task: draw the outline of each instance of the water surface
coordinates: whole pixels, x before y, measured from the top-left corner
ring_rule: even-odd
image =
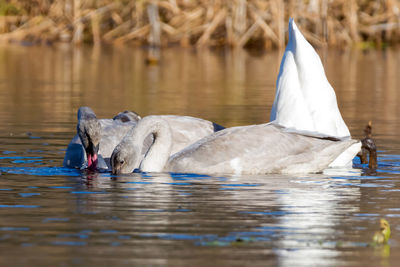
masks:
[[[398,181],[400,174],[400,90],[400,51],[321,51],[328,78],[336,90],[339,106],[353,136],[360,139],[366,122],[372,120],[379,151],[379,166],[377,172],[371,172],[355,160],[356,169],[351,172],[296,176],[269,175],[253,176],[214,176],[171,174],[134,174],[114,177],[107,173],[92,173],[62,168],[62,161],[66,146],[75,133],[76,111],[82,105],[90,105],[101,118],[109,118],[123,110],[134,110],[143,116],[150,114],[173,114],[197,116],[228,126],[268,122],[282,52],[256,53],[241,51],[198,51],[173,48],[163,51],[160,66],[148,66],[143,63],[147,52],[139,49],[117,48],[26,47],[10,46],[0,48],[0,266],[35,265],[42,266],[127,264],[188,266],[193,265],[257,266],[276,265],[288,266],[395,265],[400,259],[400,185]],[[392,237],[388,246],[370,247],[373,234],[379,227],[379,218],[386,218],[392,226]]]

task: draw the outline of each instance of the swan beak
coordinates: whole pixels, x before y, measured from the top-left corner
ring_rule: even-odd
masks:
[[[119,168],[117,168],[113,166],[112,169],[112,173],[113,175],[117,175],[121,174],[121,169]]]
[[[99,144],[95,145],[92,143],[90,143],[89,147],[86,152],[87,154],[87,168],[93,170],[94,170],[97,168],[98,158]]]

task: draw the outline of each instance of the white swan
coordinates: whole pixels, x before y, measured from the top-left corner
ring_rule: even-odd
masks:
[[[139,121],[137,126],[133,130],[129,137],[124,139],[124,145],[118,145],[112,155],[111,164],[113,174],[128,173],[139,167],[140,171],[153,172],[169,171],[174,172],[210,174],[254,174],[277,173],[305,173],[320,172],[326,168],[343,152],[353,146],[360,147],[360,142],[355,140],[331,140],[323,138],[313,137],[286,131],[283,127],[271,123],[230,128],[219,131],[205,137],[193,144],[170,156],[172,147],[172,135],[170,125],[160,117],[148,116]],[[155,138],[154,142],[143,159],[141,155],[144,140],[149,134],[153,134]]]
[[[327,79],[320,58],[314,49],[303,36],[297,27],[293,19],[290,19],[288,28],[289,34],[289,38],[287,46],[281,62],[280,69],[276,85],[276,94],[270,116],[270,120],[278,124],[288,128],[292,128],[298,131],[315,132],[324,135],[342,138],[350,137],[350,133],[341,115],[338,107],[334,90]]]
[[[91,168],[107,169],[109,164],[108,161],[114,148],[122,139],[131,128],[136,125],[137,122],[140,118],[140,116],[134,112],[126,111],[120,113],[112,119],[98,119],[92,109],[88,107],[79,107],[78,114],[77,133],[70,142],[66,151],[63,163],[64,167],[77,168],[82,168],[86,167]]]
[[[136,113],[126,111],[120,113],[112,119],[98,119],[92,109],[88,107],[81,107],[78,111],[77,135],[72,140],[68,146],[64,159],[64,166],[75,168],[108,169],[111,167],[110,162],[110,158],[113,151],[118,144],[124,145],[123,139],[136,125],[141,118]],[[164,119],[171,125],[173,136],[173,146],[172,151],[176,152],[193,143],[207,135],[225,128],[217,124],[206,120],[188,116],[161,115],[153,117],[159,117]],[[144,156],[153,141],[153,135],[150,135],[145,138],[143,150],[139,152]]]

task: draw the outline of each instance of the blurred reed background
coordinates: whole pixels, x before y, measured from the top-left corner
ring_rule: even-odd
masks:
[[[394,0],[224,0],[56,0],[0,0],[0,40],[4,42],[42,43],[65,42],[81,43],[86,42],[97,44],[101,43],[150,45],[163,47],[175,44],[183,46],[215,46],[256,47],[270,49],[284,47],[288,17],[294,17],[305,36],[313,45],[343,47],[358,46],[363,47],[381,47],[400,43],[400,0]]]

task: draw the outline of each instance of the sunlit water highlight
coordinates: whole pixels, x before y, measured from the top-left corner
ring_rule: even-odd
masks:
[[[400,68],[400,53],[395,51],[359,53],[331,51],[323,55],[328,77],[336,89],[340,107],[353,135],[359,139],[367,121],[372,119],[379,150],[379,168],[373,173],[355,159],[354,170],[331,170],[324,173],[294,177],[282,175],[237,176],[215,176],[169,173],[136,173],[117,177],[107,173],[96,173],[63,168],[62,161],[67,144],[74,134],[77,107],[88,104],[102,117],[111,117],[123,109],[131,109],[142,115],[167,113],[202,117],[227,126],[267,122],[274,95],[274,85],[281,54],[275,53],[253,55],[243,51],[226,52],[216,51],[167,50],[159,67],[143,65],[145,50],[103,50],[25,47],[6,47],[0,49],[0,123],[0,266],[113,264],[233,266],[282,265],[288,266],[341,265],[394,265],[399,261],[400,201],[400,142],[399,77],[394,70]],[[386,218],[392,226],[392,238],[387,246],[371,247],[372,235],[379,229],[379,218]]]

